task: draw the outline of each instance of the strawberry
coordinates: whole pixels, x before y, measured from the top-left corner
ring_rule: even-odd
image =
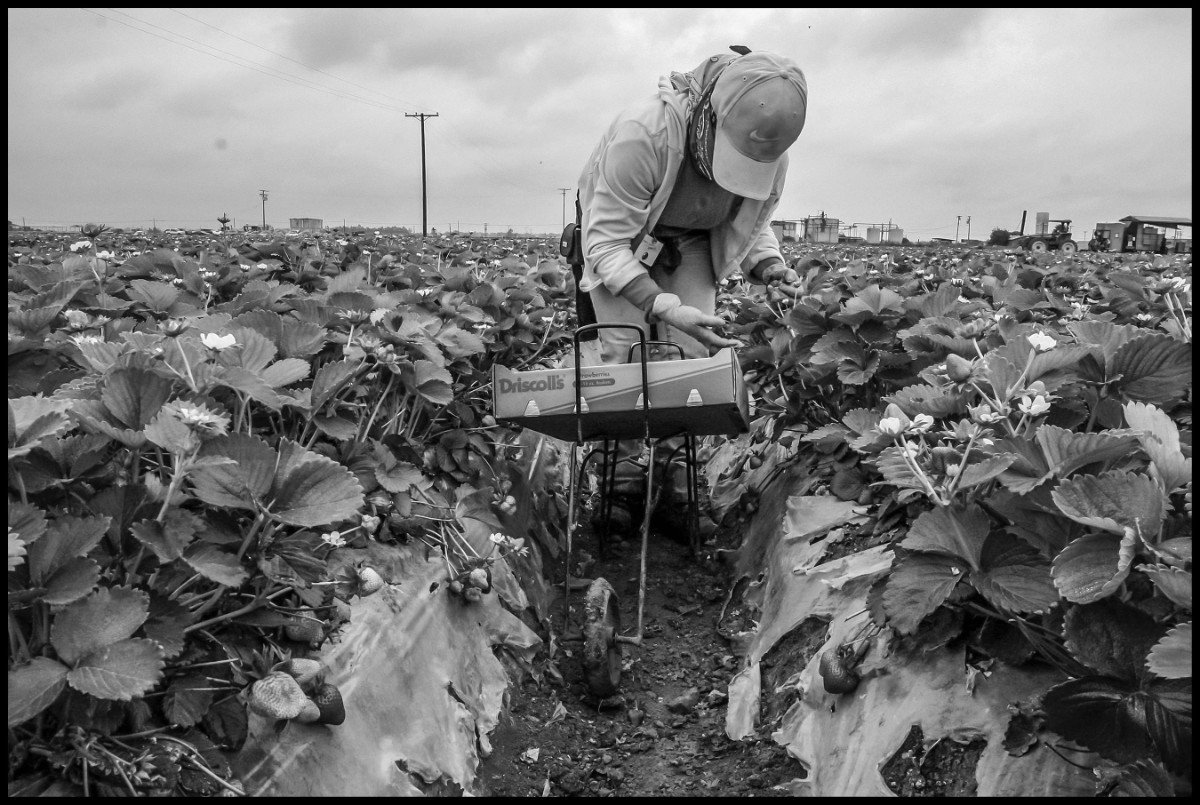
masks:
[[[853,651],[847,652],[843,645],[826,651],[821,656],[818,669],[823,681],[826,691],[833,694],[843,694],[853,692],[858,686],[860,678],[855,668],[851,667]]]
[[[470,584],[484,592],[490,591],[491,585],[489,571],[481,567],[471,570],[468,576],[468,580]]]
[[[970,377],[972,372],[973,363],[956,354],[950,353],[946,358],[947,375],[953,382],[960,383],[967,381]]]
[[[472,586],[464,588],[463,595],[466,600],[470,602],[477,602],[481,600],[483,595],[482,591],[478,588]]]
[[[296,718],[306,710],[305,705],[310,703],[296,680],[291,676],[281,671],[271,673],[254,683],[251,687],[248,698],[249,708],[258,714],[274,719]]]
[[[304,658],[291,658],[274,666],[273,670],[283,671],[296,679],[300,685],[304,686],[316,678],[322,667],[320,661]]]
[[[312,699],[307,699],[304,704],[299,714],[294,717],[294,720],[300,723],[312,723],[318,721],[321,715],[320,707]]]
[[[345,708],[340,691],[335,685],[328,683],[323,683],[312,698],[321,713],[317,723],[335,725],[341,725],[345,720]]]
[[[285,626],[285,633],[289,639],[312,646],[319,645],[324,635],[324,621],[307,617],[294,617]]]
[[[366,597],[376,592],[386,584],[377,571],[367,565],[358,570],[359,590],[359,596]]]

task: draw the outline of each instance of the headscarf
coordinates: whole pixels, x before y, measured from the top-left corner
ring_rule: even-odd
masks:
[[[716,82],[715,77],[709,83],[700,97],[692,113],[688,133],[688,152],[697,171],[709,181],[714,181],[712,168],[714,137],[716,118],[711,101],[712,92]]]

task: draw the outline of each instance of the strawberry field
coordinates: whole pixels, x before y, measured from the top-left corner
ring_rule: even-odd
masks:
[[[444,569],[430,591],[471,607],[498,596],[513,608],[512,578],[534,591],[561,558],[567,490],[561,461],[535,482],[526,438],[489,415],[491,367],[558,366],[571,344],[574,290],[554,239],[320,235],[254,243],[229,233],[138,239],[89,225],[82,237],[22,236],[9,246],[9,793],[108,795],[246,794],[229,760],[245,749],[251,718],[268,718],[277,730],[350,729],[341,689],[328,680],[321,654],[354,617],[360,602],[397,582],[373,555],[436,557]],[[885,546],[891,558],[870,584],[862,634],[895,659],[965,643],[978,670],[1000,665],[1049,669],[1056,680],[1006,713],[1005,748],[1014,755],[1082,751],[1102,793],[1183,794],[1191,787],[1191,257],[1081,253],[1072,258],[953,247],[788,246],[785,254],[803,279],[797,293],[727,281],[718,300],[758,411],[749,436],[724,446],[726,459],[709,477],[712,520],[736,533],[769,504],[763,493],[782,473],[801,473],[813,493],[857,506],[861,522],[834,547],[846,555]],[[846,696],[885,672],[848,643],[820,658],[827,692]],[[548,618],[530,617],[553,647]]]

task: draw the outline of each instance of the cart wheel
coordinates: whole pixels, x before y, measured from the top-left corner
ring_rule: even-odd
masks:
[[[621,669],[621,652],[620,645],[616,638],[620,628],[620,619],[617,595],[608,581],[603,578],[597,578],[591,584],[585,597],[585,623],[583,627],[583,662],[586,681],[592,694],[603,699],[616,693],[619,684]]]

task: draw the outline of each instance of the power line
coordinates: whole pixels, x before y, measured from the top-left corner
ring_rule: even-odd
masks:
[[[250,60],[169,30],[114,9],[110,10],[143,24],[163,30],[175,36],[195,42],[206,48],[220,52],[251,64],[243,64],[191,46],[183,42],[173,40],[159,34],[89,9],[80,9],[102,18],[156,37],[175,45],[181,46],[210,57],[306,88],[321,91],[344,100],[351,100],[388,111],[403,112],[403,109],[386,105],[375,101],[322,86],[302,77],[292,75]],[[260,69],[253,64],[258,64],[271,72]]]
[[[171,7],[169,10],[228,36],[304,67],[350,85],[400,103],[409,104],[420,108],[424,105],[409,100],[391,96],[357,83],[349,81],[319,68],[314,67],[303,62],[265,47],[260,44],[244,38]]]
[[[304,86],[331,94],[341,98],[355,100],[384,109],[390,108],[376,101],[349,93],[324,87],[306,78],[282,71],[265,64],[238,55],[159,25],[141,19],[116,9],[107,9],[145,25],[164,31],[169,34],[195,43],[201,46],[256,65],[279,75],[275,76],[285,80],[294,79],[301,82]],[[398,108],[391,111],[400,111]]]

